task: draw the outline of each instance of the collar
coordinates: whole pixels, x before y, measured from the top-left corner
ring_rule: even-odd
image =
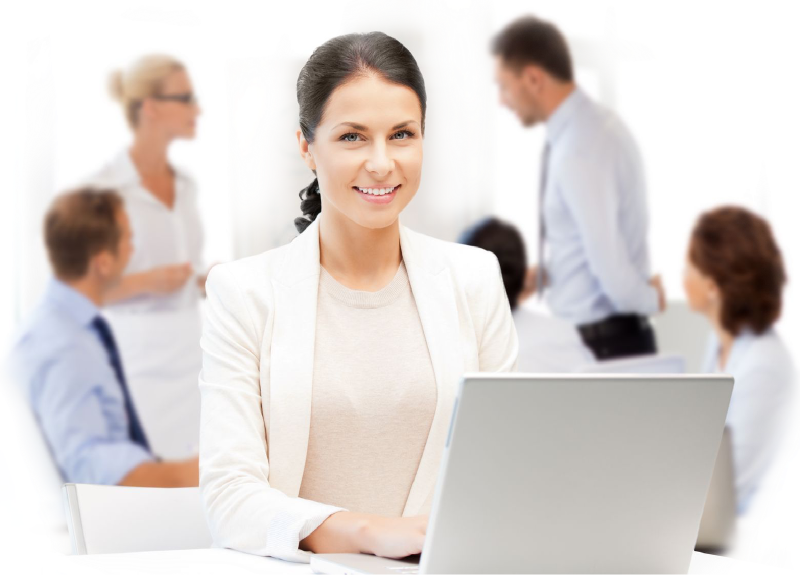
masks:
[[[59,309],[71,317],[81,326],[87,326],[100,314],[100,310],[94,303],[81,293],[60,280],[54,278],[49,282],[46,292],[45,298]]]
[[[570,94],[561,103],[546,121],[547,142],[553,145],[580,108],[589,101],[587,96],[580,87],[576,86]]]
[[[750,328],[743,328],[734,340],[723,372],[730,373],[734,371],[749,347],[757,338],[771,333],[772,329],[771,327],[760,336],[756,335]],[[711,342],[707,359],[707,366],[709,371],[719,371],[719,354],[721,343],[716,333],[712,332],[711,337]]]
[[[119,152],[112,162],[114,177],[114,185],[127,190],[132,190],[140,196],[161,206],[164,206],[154,195],[144,188],[141,182],[141,177],[131,157],[129,149],[125,148]],[[175,203],[182,195],[182,187],[186,181],[186,176],[182,169],[178,169],[170,163],[170,166],[175,176]]]

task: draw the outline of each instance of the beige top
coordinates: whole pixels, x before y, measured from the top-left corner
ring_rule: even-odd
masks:
[[[437,397],[435,378],[427,344],[404,264],[401,264],[393,280],[378,292],[356,291],[341,285],[325,269],[321,269],[317,312],[310,431],[306,463],[299,496],[354,511],[393,517],[401,516],[424,449],[433,418]]]

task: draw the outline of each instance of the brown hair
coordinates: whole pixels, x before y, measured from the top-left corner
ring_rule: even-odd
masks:
[[[729,332],[737,336],[741,330],[748,327],[758,334],[764,333],[780,317],[782,302],[782,289],[786,281],[786,274],[780,249],[774,239],[769,223],[759,216],[743,208],[730,206],[718,208],[700,215],[691,236],[689,252],[690,261],[704,274],[712,278],[721,291],[722,299],[721,324]]]
[[[518,19],[508,25],[493,38],[491,49],[492,54],[501,58],[503,63],[518,70],[529,64],[534,64],[540,66],[552,76],[564,82],[573,82],[573,67],[567,42],[558,28],[551,23],[533,16],[526,16]]]
[[[45,217],[44,226],[45,243],[54,273],[59,279],[70,280],[79,279],[86,275],[92,257],[104,250],[108,250],[116,254],[119,244],[121,233],[117,219],[118,210],[122,209],[123,201],[115,191],[106,189],[82,188],[58,196],[52,203]]]

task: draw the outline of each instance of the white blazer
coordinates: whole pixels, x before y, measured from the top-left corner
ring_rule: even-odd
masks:
[[[210,529],[216,544],[254,554],[307,562],[309,554],[298,549],[298,543],[338,508],[298,498],[306,460],[311,414],[315,328],[320,265],[318,220],[290,244],[253,257],[214,267],[207,282],[208,306],[201,346],[204,355],[201,376],[200,485]],[[428,512],[444,446],[458,381],[465,372],[498,372],[515,370],[518,351],[517,337],[496,256],[478,248],[440,241],[400,227],[401,250],[431,358],[437,387],[437,403],[427,442],[402,515],[411,516]]]

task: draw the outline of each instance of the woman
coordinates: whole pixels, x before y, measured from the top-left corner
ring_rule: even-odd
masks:
[[[154,452],[165,458],[184,458],[197,452],[199,421],[199,394],[197,390],[197,376],[202,361],[198,344],[200,333],[199,297],[204,284],[202,256],[203,234],[197,208],[196,184],[187,174],[171,165],[168,155],[169,146],[177,140],[194,138],[199,110],[188,73],[182,63],[169,56],[151,55],[140,59],[124,72],[118,71],[111,76],[110,89],[122,108],[133,135],[133,143],[90,180],[91,184],[118,190],[123,197],[133,230],[135,250],[122,281],[106,302],[106,308],[120,346],[132,393]]]
[[[704,367],[704,371],[732,374],[735,382],[726,424],[731,429],[736,480],[737,506],[740,514],[746,511],[773,457],[786,418],[795,375],[790,355],[773,326],[780,316],[782,301],[782,290],[786,280],[782,257],[768,223],[760,217],[742,208],[724,207],[702,214],[691,235],[684,282],[688,302],[691,308],[707,317],[713,329]]]
[[[300,127],[297,133],[301,157],[317,178],[301,192],[303,217],[295,221],[302,234],[287,246],[213,269],[208,284],[208,307],[202,345],[204,356],[201,378],[201,487],[212,533],[217,545],[297,561],[308,561],[308,552],[366,552],[394,558],[420,552],[459,377],[466,371],[512,371],[517,357],[516,335],[496,258],[487,252],[422,236],[400,225],[398,217],[417,192],[421,176],[426,97],[423,79],[412,55],[396,39],[377,33],[336,37],[316,49],[300,73],[297,84]]]
[[[522,235],[516,227],[492,216],[481,220],[463,232],[458,241],[493,253],[498,259],[507,296],[509,300],[519,340],[518,370],[525,373],[545,373],[576,372],[579,368],[596,362],[590,349],[583,343],[573,325],[563,319],[542,313],[521,305],[530,294],[523,293],[528,271],[525,243]]]

